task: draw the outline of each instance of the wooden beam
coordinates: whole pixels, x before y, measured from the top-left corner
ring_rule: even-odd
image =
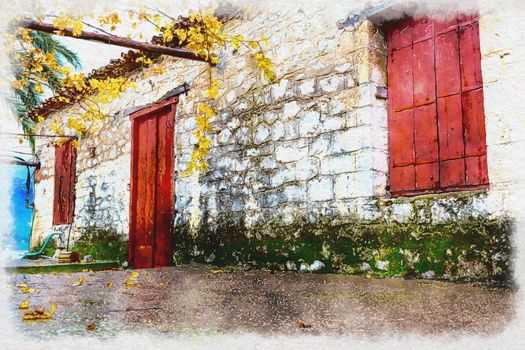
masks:
[[[67,28],[61,31],[63,36],[92,41],[95,41],[107,44],[130,48],[152,53],[172,56],[187,59],[207,62],[204,58],[197,55],[189,51],[147,43],[135,41],[128,38],[92,32],[82,31],[79,36],[74,36],[71,29]],[[44,23],[29,19],[24,19],[19,22],[20,26],[32,30],[55,34],[61,30],[51,24]]]

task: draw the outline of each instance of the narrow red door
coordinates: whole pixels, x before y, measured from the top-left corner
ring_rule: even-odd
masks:
[[[132,125],[131,191],[130,200],[129,263],[136,268],[145,268],[163,266],[168,266],[172,264],[172,235],[174,204],[174,183],[173,179],[174,163],[174,125],[176,97],[137,112],[131,115]]]

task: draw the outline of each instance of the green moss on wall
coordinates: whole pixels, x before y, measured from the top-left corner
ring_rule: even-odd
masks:
[[[128,244],[126,237],[112,228],[89,227],[82,229],[80,236],[75,240],[70,249],[70,251],[75,251],[79,253],[81,257],[87,255],[91,255],[96,260],[115,260],[123,262],[127,260]]]
[[[191,232],[187,224],[183,223],[176,226],[174,240],[175,248],[174,258],[176,263],[201,262],[210,262],[217,265],[250,265],[256,267],[269,267],[284,270],[286,261],[311,263],[315,260],[321,260],[326,266],[325,272],[362,273],[362,263],[369,262],[377,275],[415,276],[432,269],[437,277],[506,281],[510,280],[510,263],[511,247],[510,243],[511,221],[506,219],[491,220],[484,218],[455,219],[440,224],[420,223],[365,222],[346,218],[322,217],[312,222],[297,217],[293,224],[284,224],[276,220],[248,229],[241,220],[223,216],[212,220],[216,225],[202,225],[197,232]],[[377,260],[386,260],[390,262],[388,271],[377,270],[373,267]],[[205,216],[203,222],[209,222]]]

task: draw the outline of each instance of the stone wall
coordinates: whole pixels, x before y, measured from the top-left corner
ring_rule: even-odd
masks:
[[[214,136],[208,172],[187,177],[178,176],[184,171],[196,141],[192,134],[196,125],[194,117],[202,89],[206,84],[203,64],[164,58],[153,67],[130,74],[139,86],[104,108],[111,115],[98,132],[83,141],[78,157],[74,234],[86,226],[110,226],[126,235],[128,226],[130,138],[129,111],[155,102],[167,92],[185,82],[190,84],[190,94],[181,97],[177,108],[175,146],[176,229],[179,258],[212,261],[226,249],[229,255],[222,263],[246,263],[252,261],[246,247],[268,251],[268,246],[250,244],[279,238],[276,227],[294,229],[306,223],[327,222],[326,231],[316,230],[316,235],[329,235],[331,225],[375,225],[374,234],[379,236],[394,226],[424,225],[435,234],[435,228],[451,231],[454,222],[468,222],[488,228],[493,221],[503,223],[515,214],[508,202],[511,192],[510,184],[517,181],[509,169],[525,136],[523,125],[516,125],[516,105],[504,105],[500,81],[506,81],[517,68],[508,51],[516,44],[498,14],[487,15],[482,11],[480,25],[482,45],[490,190],[390,200],[388,189],[388,145],[386,100],[377,96],[377,88],[386,85],[386,47],[381,29],[366,21],[354,27],[338,29],[337,22],[346,18],[348,10],[308,7],[283,11],[278,14],[259,13],[227,24],[247,36],[259,37],[264,33],[270,37],[269,54],[276,66],[278,80],[274,85],[259,81],[254,64],[242,49],[233,57],[222,57],[217,72],[222,91],[216,107],[220,112],[214,123],[218,131]],[[51,225],[53,160],[52,149],[43,147],[40,152],[44,168],[36,190],[37,216],[33,245]],[[379,244],[355,261],[334,264],[334,270],[343,271],[343,266],[371,259],[381,251]],[[239,232],[251,243],[228,251],[223,245],[236,243],[224,236],[237,237]],[[508,42],[496,42],[494,32],[507,35]],[[55,114],[58,118],[76,111],[72,108]],[[485,236],[479,251],[492,245]],[[151,74],[157,66],[167,69],[163,74]],[[508,256],[508,248],[499,247],[501,255]],[[321,250],[309,257],[322,259]]]

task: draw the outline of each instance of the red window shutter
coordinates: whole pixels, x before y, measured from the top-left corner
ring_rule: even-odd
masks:
[[[54,191],[53,214],[53,225],[67,224],[72,223],[74,206],[74,189],[75,179],[76,157],[76,149],[71,141],[69,141],[61,145],[55,147],[55,164]]]
[[[435,21],[428,18],[408,19],[387,27],[389,104],[390,191],[395,195],[406,195],[428,192],[448,191],[489,185],[486,159],[485,128],[478,16],[463,15],[448,21]]]

